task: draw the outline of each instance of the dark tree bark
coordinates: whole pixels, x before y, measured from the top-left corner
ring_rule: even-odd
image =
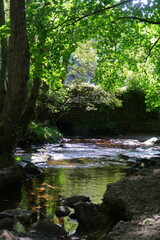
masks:
[[[1,46],[1,59],[0,76],[0,113],[2,110],[3,106],[5,97],[6,89],[6,82],[7,66],[7,40],[6,38],[2,38],[0,42]],[[3,0],[0,0],[0,27],[5,24],[5,19],[4,4]]]
[[[24,104],[26,97],[27,91],[27,87],[29,76],[29,50],[26,31],[25,6],[25,0],[10,0],[10,8],[11,30],[11,36],[9,42],[8,65],[8,88],[0,121],[0,153],[4,153],[11,154],[14,148],[16,139],[16,135],[19,125],[23,108],[24,108]]]

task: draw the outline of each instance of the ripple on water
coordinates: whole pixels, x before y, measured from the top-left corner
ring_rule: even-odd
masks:
[[[91,143],[74,143],[52,144],[47,144],[40,148],[33,148],[37,151],[33,153],[21,154],[23,160],[32,162],[36,164],[41,167],[46,167],[46,168],[50,167],[55,168],[73,168],[80,167],[84,168],[89,167],[94,167],[103,165],[114,164],[127,164],[127,159],[129,163],[129,161],[133,161],[140,158],[148,158],[155,157],[159,156],[159,149],[155,148],[156,147],[143,146],[143,143],[137,140],[131,139],[111,139],[110,141],[118,144],[123,142],[128,147],[121,147],[118,145],[114,147],[110,147],[103,145],[99,145]]]

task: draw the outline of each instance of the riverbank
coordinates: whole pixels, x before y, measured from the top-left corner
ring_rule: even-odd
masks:
[[[160,233],[160,206],[159,202],[160,196],[160,166],[159,159],[157,159],[157,164],[153,167],[141,170],[129,177],[127,177],[115,183],[110,184],[107,186],[107,190],[104,195],[103,202],[101,206],[106,217],[106,226],[103,226],[104,231],[100,230],[100,239],[97,234],[97,239],[116,240],[135,240],[139,239],[148,240],[154,240],[159,239]],[[108,228],[107,222],[112,228],[111,223],[113,223],[113,229]]]

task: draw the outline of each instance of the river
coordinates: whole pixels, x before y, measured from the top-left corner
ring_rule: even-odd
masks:
[[[108,183],[116,182],[130,173],[132,168],[139,159],[143,159],[146,160],[155,157],[159,157],[160,155],[159,147],[153,145],[151,141],[146,142],[150,137],[145,136],[141,137],[124,138],[100,139],[63,139],[62,144],[47,144],[40,146],[32,146],[30,152],[27,152],[21,149],[17,149],[16,154],[20,156],[24,160],[23,164],[25,165],[27,161],[31,161],[39,167],[43,169],[45,173],[23,184],[21,188],[21,195],[18,200],[16,193],[13,193],[15,197],[12,196],[12,202],[8,202],[14,206],[18,205],[17,209],[24,210],[32,210],[38,213],[39,218],[47,217],[56,223],[60,223],[54,212],[59,202],[62,197],[68,197],[78,195],[84,195],[90,197],[93,203],[101,203],[105,191]],[[78,224],[66,217],[65,224],[65,229],[72,234]],[[23,231],[23,226],[19,225],[17,230]],[[6,205],[5,201],[2,202]]]

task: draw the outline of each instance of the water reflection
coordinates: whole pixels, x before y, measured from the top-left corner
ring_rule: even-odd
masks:
[[[102,167],[94,168],[80,168],[70,169],[64,168],[56,169],[58,168],[52,169],[48,168],[44,170],[44,175],[37,178],[25,184],[22,188],[22,193],[23,195],[21,203],[19,204],[19,208],[23,209],[27,207],[29,209],[38,212],[39,218],[43,218],[47,216],[51,219],[57,221],[54,213],[58,202],[61,197],[67,197],[77,195],[84,195],[89,196],[91,200],[95,203],[100,203],[104,193],[106,189],[107,183],[114,182],[122,178],[126,173],[126,168],[123,166],[113,165],[108,167],[100,168]]]
[[[57,223],[65,226],[65,228],[68,232],[73,233],[77,226],[76,222],[69,220],[69,218],[62,219],[58,219],[55,215],[55,211],[59,201],[61,197],[67,197],[77,195],[82,195],[89,196],[91,200],[95,203],[100,203],[108,183],[115,182],[122,178],[122,177],[126,175],[127,168],[122,165],[112,165],[103,167],[83,168],[48,168],[44,169],[44,174],[26,183],[22,187],[22,199],[19,204],[18,209],[24,210],[25,209],[36,211],[38,214],[38,218],[41,219],[46,217],[55,223]]]

